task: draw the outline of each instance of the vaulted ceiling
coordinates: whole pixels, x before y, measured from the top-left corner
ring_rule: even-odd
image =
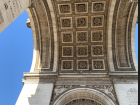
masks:
[[[34,45],[34,56],[33,63],[31,71],[45,71],[50,72],[48,71],[58,72],[62,74],[71,73],[80,73],[78,72],[87,73],[107,73],[113,71],[122,71],[120,72],[132,71],[137,72],[137,63],[135,55],[134,36],[135,25],[136,25],[138,14],[138,9],[137,11],[138,4],[136,0],[132,2],[128,0],[38,0],[36,4],[33,2],[31,7],[27,11],[29,15],[31,27],[33,31]]]

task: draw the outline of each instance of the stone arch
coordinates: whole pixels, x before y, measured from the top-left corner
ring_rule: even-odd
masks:
[[[136,58],[135,47],[135,26],[137,21],[138,13],[138,6],[137,2],[132,2],[132,3],[127,1],[116,0],[112,0],[110,4],[109,14],[108,15],[108,40],[107,44],[108,48],[108,56],[109,70],[112,72],[116,71],[120,71],[131,72],[129,71],[137,72],[138,70],[138,66]],[[127,13],[128,17],[126,19],[122,19],[125,17],[125,14],[123,18],[118,17],[121,16],[123,16],[119,9],[123,9],[119,7],[123,5],[125,5],[126,7],[125,8],[123,12],[127,11]],[[120,34],[122,34],[123,38],[118,41],[118,40],[121,35],[118,38],[119,32],[123,32],[122,31],[124,32]],[[124,20],[125,25],[120,22],[121,23],[116,23],[119,21],[117,20],[122,21]],[[124,54],[125,58],[123,59],[122,55],[123,56]],[[120,27],[122,27],[125,29],[120,29]],[[126,5],[125,4],[125,2],[128,4]],[[122,53],[122,54],[120,53],[121,51]],[[119,42],[120,40],[120,44]],[[123,65],[124,64],[126,65]]]
[[[136,70],[137,72],[138,70],[138,64],[136,56],[135,47],[135,42],[134,44],[135,40],[135,32],[136,24],[138,21],[138,4],[136,10],[137,11],[135,11],[133,20],[132,25],[131,38],[131,43],[132,51],[132,55],[134,63]]]
[[[37,7],[31,6],[30,8],[26,9],[27,12],[30,20],[30,24],[32,29],[33,35],[34,46],[33,57],[32,66],[30,71],[32,72],[37,71],[47,71],[47,72],[51,71],[56,72],[57,70],[58,51],[58,46],[57,32],[57,26],[54,14],[54,12],[50,12],[50,11],[54,11],[53,8],[50,7],[52,6],[51,2],[45,1],[47,0],[37,1]],[[52,18],[53,16],[53,20]]]
[[[37,21],[35,23],[35,19],[34,21],[35,18],[32,13],[31,12],[31,11],[28,7],[26,10],[28,14],[30,21],[30,25],[32,29],[33,41],[33,54],[32,65],[30,71],[30,72],[34,72],[36,61],[38,57],[39,55],[40,57],[39,51],[37,45],[38,47],[38,43],[37,38],[39,34],[36,32],[37,26],[36,27]],[[34,18],[33,18],[33,17],[34,17]]]
[[[118,105],[118,104],[108,97],[108,96],[101,92],[97,90],[88,88],[75,88],[77,89],[72,89],[67,91],[59,96],[52,104],[53,105],[65,105],[73,100],[80,99],[87,99],[96,101],[96,102],[101,104],[104,105]]]

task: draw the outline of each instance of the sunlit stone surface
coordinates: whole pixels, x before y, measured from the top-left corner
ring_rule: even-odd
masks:
[[[29,73],[24,73],[24,77],[23,81],[24,86],[18,99],[16,105],[83,105],[87,104],[90,105],[138,105],[138,66],[135,53],[135,46],[134,42],[135,32],[135,26],[137,22],[138,12],[138,0],[67,0],[0,0],[0,33],[15,19],[25,10],[27,10],[29,17],[29,19],[26,24],[28,28],[32,28],[34,43],[34,52],[32,65],[31,69]]]

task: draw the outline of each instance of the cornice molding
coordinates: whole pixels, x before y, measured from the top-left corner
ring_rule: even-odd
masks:
[[[114,84],[138,84],[138,76],[113,76],[111,77]]]

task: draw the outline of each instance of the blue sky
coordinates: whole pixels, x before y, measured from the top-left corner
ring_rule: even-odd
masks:
[[[29,72],[31,67],[33,54],[33,41],[32,32],[31,28],[27,28],[26,26],[26,22],[28,18],[27,12],[25,10],[18,18],[1,33],[0,34],[0,105],[15,105],[15,104],[23,86],[22,82],[23,76],[23,72]],[[135,41],[136,45],[136,53],[138,58],[138,31],[138,30],[136,27],[136,35],[135,37],[137,40]],[[138,28],[138,25],[137,26]]]
[[[20,93],[23,86],[22,82],[23,76],[23,72],[29,72],[31,67],[33,54],[33,41],[32,32],[31,28],[27,28],[26,26],[26,22],[28,18],[27,12],[25,11],[11,24],[1,33],[0,34],[0,105],[15,105],[17,99]]]

